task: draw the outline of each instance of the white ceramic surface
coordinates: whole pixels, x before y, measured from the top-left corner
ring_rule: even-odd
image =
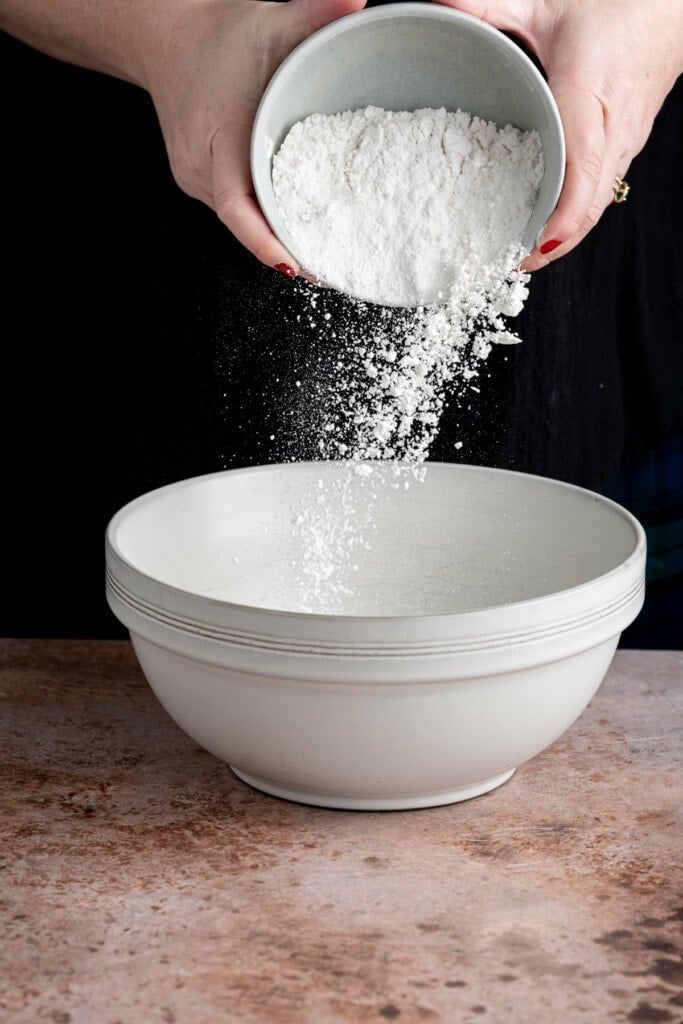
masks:
[[[628,512],[594,493],[543,478],[493,469],[429,463],[424,481],[395,488],[391,465],[375,464],[371,477],[360,477],[341,462],[291,464],[230,471],[180,482],[142,496],[122,509],[110,522],[106,542],[108,600],[113,611],[130,631],[143,671],[168,713],[201,745],[229,763],[240,777],[269,793],[316,805],[362,809],[423,807],[464,799],[492,789],[563,733],[583,710],[604,677],[623,629],[635,618],[643,601],[645,540],[642,528]],[[295,525],[303,509],[314,507],[322,487],[334,520],[348,530],[350,516],[366,526],[372,509],[372,547],[357,554],[357,568],[341,566],[350,593],[334,594],[335,614],[301,613],[308,577],[301,571],[307,537]]]
[[[523,130],[536,129],[541,136],[545,158],[545,171],[538,198],[522,243],[529,251],[556,206],[564,179],[566,146],[558,108],[542,74],[517,44],[501,32],[478,19],[439,4],[408,2],[368,9],[347,16],[319,30],[297,47],[279,67],[264,93],[252,128],[251,169],[256,195],[271,228],[297,260],[306,267],[280,215],[272,187],[272,160],[292,125],[313,112],[329,114],[371,105],[394,111],[444,107],[452,111],[459,108],[502,125],[511,124]]]

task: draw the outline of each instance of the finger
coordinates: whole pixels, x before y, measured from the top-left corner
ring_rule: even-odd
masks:
[[[615,179],[624,179],[634,153],[633,147],[634,138],[629,134],[625,145],[624,125],[606,114],[605,119],[605,140],[606,146],[602,172],[591,209],[582,228],[571,240],[571,248],[575,248],[581,242],[600,219],[607,208],[615,201]]]
[[[550,83],[557,102],[564,129],[567,153],[565,179],[561,195],[556,208],[542,232],[537,244],[523,264],[523,269],[534,270],[569,252],[597,222],[602,209],[600,205],[604,195],[604,170],[606,159],[605,114],[603,106],[598,97],[584,91],[571,82],[553,87],[552,77]]]
[[[211,142],[213,198],[211,203],[220,219],[238,240],[261,262],[291,277],[297,276],[300,270],[297,262],[272,232],[254,196],[248,161],[250,130],[248,126],[231,126],[218,131]]]
[[[565,252],[569,252],[581,243],[586,236],[600,219],[606,210],[614,202],[614,184],[617,177],[622,178],[626,173],[628,163],[622,158],[618,159],[612,152],[608,152],[605,157],[603,172],[595,195],[593,204],[583,227],[571,240],[570,244],[566,247]]]

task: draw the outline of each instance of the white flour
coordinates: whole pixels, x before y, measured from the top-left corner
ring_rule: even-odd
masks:
[[[273,186],[278,206],[306,268],[324,282],[356,298],[386,305],[416,306],[443,301],[453,293],[480,289],[483,282],[472,280],[482,267],[498,262],[509,247],[520,243],[534,204],[543,169],[542,149],[537,132],[522,132],[510,126],[502,128],[461,111],[429,110],[396,113],[369,106],[364,110],[329,115],[313,114],[293,126],[273,161]]]
[[[355,300],[352,314],[340,320],[323,311],[324,293],[310,292],[310,327],[325,337],[336,356],[334,372],[314,382],[307,418],[308,429],[317,431],[317,458],[352,460],[363,474],[372,472],[367,460],[396,460],[402,464],[395,486],[409,486],[411,474],[419,479],[448,397],[478,389],[479,368],[494,343],[513,344],[521,340],[508,328],[507,319],[521,312],[528,293],[529,275],[515,271],[524,255],[521,243],[543,174],[543,154],[538,134],[495,125],[460,111],[430,110],[394,113],[372,108],[333,115],[312,115],[293,127],[273,161],[273,184],[278,206],[306,269]],[[314,507],[303,510],[297,527],[306,537],[310,553],[301,572],[302,603],[308,610],[341,611],[356,562],[372,530],[366,521],[360,541],[352,512],[338,487],[334,493],[318,495]]]
[[[317,330],[326,332],[340,356],[334,386],[317,396],[316,411],[323,406],[327,414],[320,431],[318,454],[324,458],[425,460],[437,432],[447,387],[475,386],[479,362],[488,356],[492,343],[514,343],[520,340],[507,329],[506,317],[515,316],[523,309],[529,276],[514,271],[524,255],[521,243],[543,173],[543,150],[537,133],[496,126],[461,111],[429,110],[395,113],[368,106],[365,110],[329,115],[314,114],[294,125],[273,161],[273,185],[279,208],[306,268],[343,292],[383,306],[381,316],[369,309],[365,327],[351,329],[334,320],[312,319]]]

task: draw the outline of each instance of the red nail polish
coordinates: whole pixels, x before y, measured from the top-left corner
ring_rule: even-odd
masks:
[[[295,278],[297,275],[295,270],[290,266],[283,262],[275,265],[274,269],[278,270],[278,271],[291,278]]]
[[[554,239],[546,241],[540,248],[541,254],[547,254],[551,252],[563,243],[559,240]]]

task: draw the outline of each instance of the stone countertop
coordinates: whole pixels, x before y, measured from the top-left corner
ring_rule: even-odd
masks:
[[[683,849],[680,727],[683,719],[683,652],[620,651],[592,703],[570,730],[499,789],[469,802],[420,811],[364,813],[326,810],[288,803],[251,790],[179,730],[155,700],[127,642],[0,640],[0,936],[0,1020],[5,1024],[46,1021],[55,1024],[363,1024],[382,1021],[514,1024],[592,1024],[683,1021]]]

